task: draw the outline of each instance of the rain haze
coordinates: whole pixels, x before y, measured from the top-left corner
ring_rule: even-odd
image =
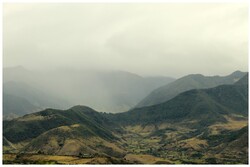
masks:
[[[192,73],[200,73],[206,75],[227,75],[236,70],[248,71],[248,11],[247,4],[150,4],[71,4],[67,3],[63,4],[12,4],[3,4],[3,67],[22,66],[31,70],[51,70],[59,68],[81,69],[114,70],[128,71],[143,76],[169,76],[177,78]]]

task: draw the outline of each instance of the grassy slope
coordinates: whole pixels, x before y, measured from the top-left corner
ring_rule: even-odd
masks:
[[[60,154],[77,155],[82,152],[84,153],[93,154],[98,152],[98,150],[102,153],[120,157],[124,151],[111,142],[119,141],[117,137],[113,134],[119,134],[119,126],[111,122],[99,113],[87,107],[81,106],[76,106],[68,110],[60,110],[48,109],[37,113],[31,114],[9,121],[4,121],[4,137],[13,144],[17,144],[26,141],[29,143],[21,148],[22,151],[27,152],[37,152],[41,151],[47,154]],[[83,148],[87,148],[84,151]]]
[[[32,114],[26,115],[11,121],[4,121],[4,136],[10,141],[14,143],[34,138],[43,133],[51,129],[56,128],[62,126],[66,126],[79,123],[87,127],[88,127],[98,135],[107,139],[111,139],[115,137],[111,134],[111,130],[115,128],[114,124],[104,117],[99,113],[87,107],[76,106],[68,110],[61,110],[47,109],[43,111]]]
[[[204,126],[208,126],[214,123],[219,122],[226,122],[224,115],[237,114],[246,116],[247,114],[248,99],[247,92],[248,88],[247,85],[224,85],[213,88],[197,90],[191,90],[183,93],[168,101],[164,103],[152,106],[140,108],[137,108],[127,112],[114,115],[109,113],[107,116],[112,119],[124,125],[134,124],[158,124],[163,122],[194,121],[198,121],[197,125]]]

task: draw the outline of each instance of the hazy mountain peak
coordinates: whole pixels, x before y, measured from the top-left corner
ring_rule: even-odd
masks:
[[[70,110],[79,111],[86,110],[90,110],[95,111],[93,109],[87,106],[83,105],[78,105],[71,107]]]
[[[204,78],[205,76],[201,74],[192,74],[185,76],[179,79],[184,79],[188,78],[197,79]]]
[[[238,70],[230,74],[230,76],[241,77],[242,77],[242,73],[246,73]]]
[[[187,77],[204,77],[204,75],[200,74],[191,74],[189,75],[185,76]]]

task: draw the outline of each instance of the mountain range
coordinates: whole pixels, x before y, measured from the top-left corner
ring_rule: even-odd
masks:
[[[154,90],[140,102],[136,105],[136,109],[144,106],[148,106],[161,103],[169,100],[181,93],[192,89],[199,89],[210,88],[221,85],[226,84],[232,84],[238,80],[246,74],[245,72],[236,71],[231,74],[227,76],[204,76],[200,74],[193,74],[185,76],[174,81],[170,83],[160,87]]]
[[[105,163],[162,163],[178,164],[182,163],[187,164],[191,163],[206,164],[248,164],[248,73],[236,72],[226,77],[205,77],[208,83],[215,86],[207,86],[210,84],[205,84],[208,88],[197,88],[181,92],[175,96],[158,104],[136,108],[120,113],[108,113],[98,112],[86,106],[79,105],[65,110],[51,109],[51,108],[38,112],[29,114],[12,120],[4,121],[3,126],[3,144],[4,153],[14,153],[18,155],[11,162],[23,162],[34,163],[34,160],[28,159],[24,159],[24,154],[37,155],[46,155],[77,156],[81,158],[84,155],[96,160],[97,157],[110,157],[109,162],[105,161]],[[192,78],[204,78],[204,76],[198,75],[188,75],[187,83]],[[202,81],[198,79],[201,86]],[[96,163],[93,160],[89,163]],[[54,162],[59,163],[56,159]]]
[[[132,73],[120,71],[99,71],[77,70],[61,69],[45,72],[31,71],[19,66],[20,67],[6,68],[3,69],[3,86],[4,96],[7,95],[8,101],[4,101],[4,118],[13,118],[10,116],[20,116],[35,111],[47,108],[66,109],[72,106],[80,104],[89,106],[99,111],[106,112],[120,112],[128,110],[133,107],[152,90],[160,86],[168,83],[174,81],[174,78],[166,77],[142,77]],[[19,106],[8,107],[17,100],[13,96],[17,97],[21,100],[25,99],[27,102],[23,104],[26,109],[26,112],[23,111],[18,114],[16,111]]]
[[[159,124],[166,121],[171,122],[185,122],[189,123],[193,126],[197,124],[206,126],[218,122],[227,122],[223,115],[237,115],[248,116],[248,85],[240,85],[222,85],[214,88],[204,89],[196,89],[184,92],[178,95],[174,98],[166,102],[156,105],[134,109],[124,113],[119,113],[114,115],[114,120],[122,124],[137,124],[139,123],[144,125],[151,124]]]

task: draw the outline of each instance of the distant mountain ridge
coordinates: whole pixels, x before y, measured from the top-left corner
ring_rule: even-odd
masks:
[[[233,84],[237,85],[247,85],[248,83],[248,75],[249,75],[247,71],[247,74],[242,77],[242,78]]]
[[[163,103],[145,107],[133,109],[127,112],[115,114],[109,114],[111,119],[119,123],[127,125],[132,124],[157,124],[161,123],[165,121],[176,122],[174,121],[181,122],[198,121],[196,125],[202,125],[207,126],[216,122],[223,122],[227,120],[223,116],[226,115],[236,114],[246,116],[248,115],[248,85],[244,84],[235,84],[233,85],[223,85],[212,88],[206,89],[195,89],[184,92],[178,95],[172,99],[168,101]]]
[[[32,104],[27,100],[24,98],[13,95],[8,95],[10,94],[3,93],[3,119],[11,119],[19,117],[20,115],[24,115],[29,113],[30,112],[34,112],[39,111],[42,109]]]
[[[33,105],[39,108],[49,108],[66,109],[72,106],[80,104],[89,106],[99,111],[110,112],[119,112],[126,111],[135,105],[152,90],[167,83],[174,81],[176,79],[169,77],[142,77],[136,74],[122,71],[92,71],[61,69],[45,72],[41,72],[28,70],[23,67],[19,66],[20,67],[6,68],[3,69],[3,80],[4,84],[3,91],[7,94],[17,96],[26,100]],[[5,116],[9,116],[7,113],[11,114],[11,111],[5,111]],[[25,112],[30,114],[30,111]]]
[[[25,99],[31,103],[32,104],[40,108],[48,107],[49,106],[52,108],[57,108],[61,109],[70,106],[68,102],[64,100],[63,100],[59,97],[57,97],[53,96],[46,92],[31,86],[31,85],[21,82],[10,81],[3,84],[3,89],[4,93],[11,95],[17,96]]]
[[[5,119],[9,119],[21,116],[38,111],[40,111],[48,107],[49,106],[52,108],[62,109],[71,106],[68,102],[64,100],[63,101],[61,97],[55,97],[46,92],[33,87],[25,83],[12,81],[10,81],[3,84],[3,118]]]
[[[246,72],[245,72],[236,71],[231,74],[230,75],[221,77],[222,76],[204,76],[200,74],[194,74],[188,75],[176,80],[175,81],[164,86],[158,88],[153,91],[140,102],[135,106],[135,108],[139,108],[145,106],[149,106],[162,103],[167,101],[171,99],[177,95],[185,91],[187,91],[193,89],[197,89],[210,88],[221,85],[226,84],[233,84],[246,74]]]

